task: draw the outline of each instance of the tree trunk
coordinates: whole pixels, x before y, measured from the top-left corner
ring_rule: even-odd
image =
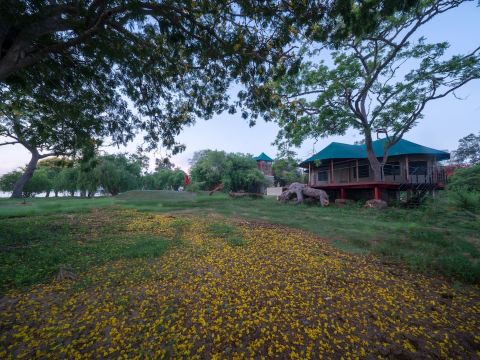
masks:
[[[365,135],[365,142],[368,159],[373,172],[374,177],[374,181],[381,181],[382,177],[381,164],[377,158],[373,150],[372,142],[372,138],[370,133],[366,132]]]
[[[58,196],[58,190],[56,190],[54,191],[55,197],[56,199]]]
[[[11,198],[22,198],[23,190],[25,186],[32,177],[36,168],[38,162],[40,158],[40,156],[37,151],[34,151],[25,171],[22,175],[17,181],[14,186]]]
[[[46,196],[44,197],[49,198],[50,194],[50,190],[47,190],[46,192]]]

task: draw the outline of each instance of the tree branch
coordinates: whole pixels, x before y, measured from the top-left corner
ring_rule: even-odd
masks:
[[[19,143],[18,141],[14,141],[12,142],[8,142],[0,143],[0,146],[8,145],[12,145],[19,144]]]

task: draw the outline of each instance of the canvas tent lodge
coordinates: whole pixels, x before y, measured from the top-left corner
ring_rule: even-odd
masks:
[[[369,200],[373,198],[387,201],[398,200],[402,191],[411,196],[420,193],[433,193],[439,189],[443,189],[447,180],[444,168],[438,161],[450,159],[450,153],[434,149],[402,139],[391,147],[388,153],[387,162],[383,169],[381,181],[375,181],[367,156],[365,145],[353,145],[333,142],[323,149],[300,164],[308,173],[308,182],[309,186],[326,190],[331,199]],[[373,142],[374,153],[381,160],[386,139],[380,139]]]

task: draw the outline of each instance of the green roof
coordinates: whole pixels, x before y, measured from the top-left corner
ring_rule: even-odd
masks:
[[[273,159],[271,158],[263,152],[259,155],[260,156],[254,157],[254,160],[258,161],[262,161],[273,162]]]
[[[364,144],[358,145],[352,145],[334,142],[333,142],[319,152],[302,162],[300,165],[305,165],[311,162],[333,159],[366,159],[367,157],[366,147]],[[451,155],[447,152],[438,150],[417,144],[401,138],[396,144],[391,147],[387,156],[412,155],[417,154],[433,155],[439,160],[449,159]],[[374,152],[377,157],[383,157],[384,146],[387,139],[381,139],[372,142]]]

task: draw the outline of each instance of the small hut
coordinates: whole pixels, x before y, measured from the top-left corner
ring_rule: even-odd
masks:
[[[257,167],[264,175],[269,176],[273,176],[272,163],[273,165],[273,159],[271,158],[263,152],[258,156],[253,158],[255,159],[257,163]]]

